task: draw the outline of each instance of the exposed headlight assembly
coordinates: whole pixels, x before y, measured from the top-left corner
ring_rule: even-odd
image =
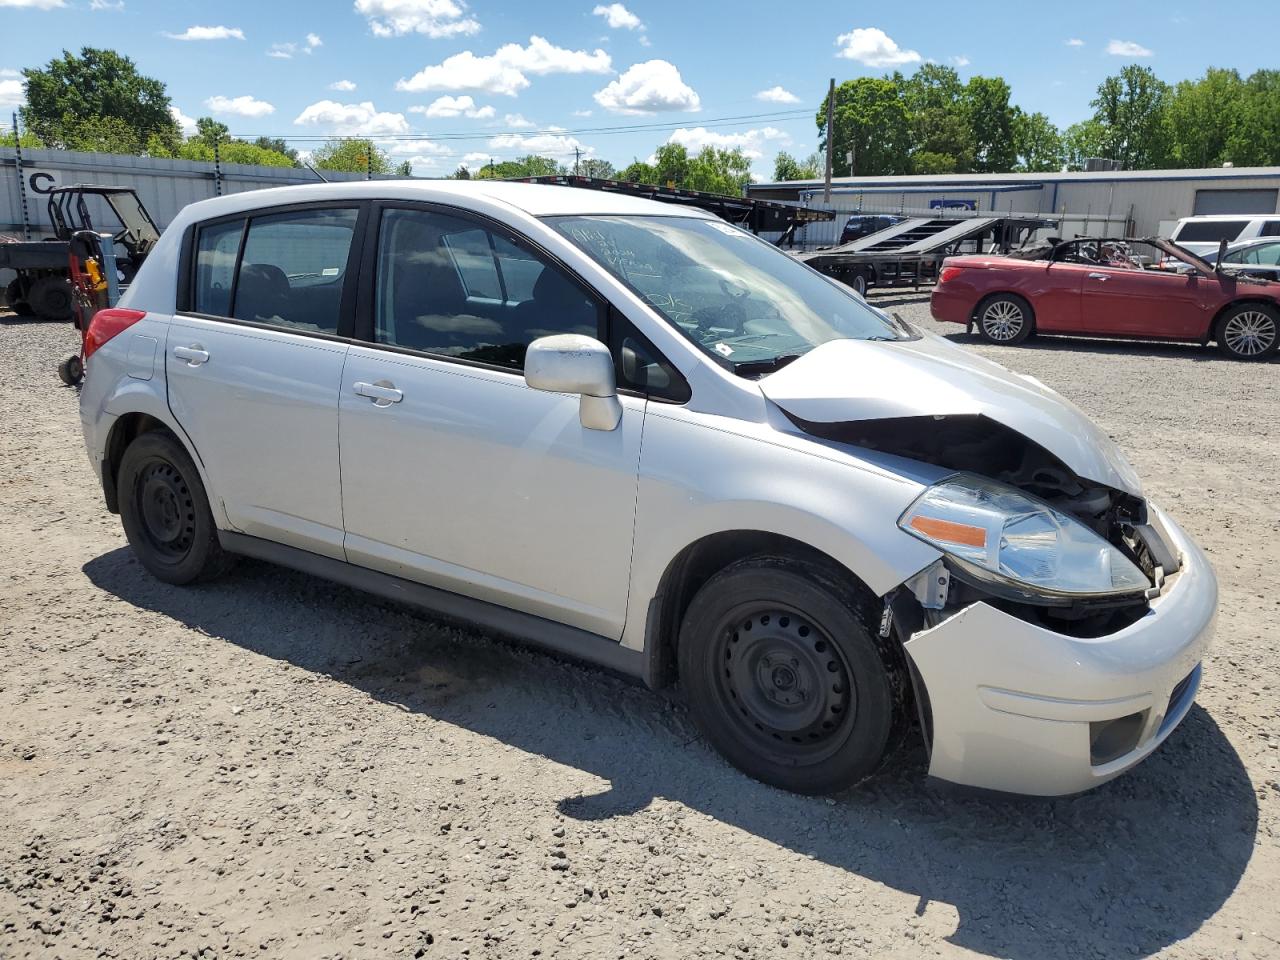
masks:
[[[899,519],[900,528],[944,552],[961,573],[1009,597],[1062,603],[1140,593],[1151,587],[1150,579],[1127,556],[1080,521],[1015,488],[976,475],[958,474],[929,487]]]

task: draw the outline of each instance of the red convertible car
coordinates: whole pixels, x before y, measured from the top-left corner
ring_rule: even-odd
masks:
[[[976,326],[982,337],[994,343],[1018,344],[1034,333],[1191,341],[1206,344],[1214,340],[1225,355],[1242,360],[1265,360],[1280,349],[1280,283],[1229,273],[1229,265],[1218,268],[1166,239],[1154,238],[1146,240],[1075,240],[1057,244],[1039,259],[993,256],[954,257],[944,261],[931,300],[932,315],[938,320]]]

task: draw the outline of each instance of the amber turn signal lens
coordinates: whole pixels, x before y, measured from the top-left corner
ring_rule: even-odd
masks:
[[[909,525],[918,532],[935,540],[966,546],[982,548],[986,546],[986,530],[979,527],[921,515],[917,515],[910,520]]]

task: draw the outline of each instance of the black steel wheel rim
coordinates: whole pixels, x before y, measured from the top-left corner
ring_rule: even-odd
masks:
[[[180,562],[189,553],[195,537],[196,515],[195,504],[186,481],[173,465],[164,460],[155,460],[146,464],[139,473],[135,491],[141,530],[149,546],[163,559],[169,562]]]
[[[856,717],[857,693],[855,681],[842,651],[812,619],[789,607],[769,601],[738,606],[718,623],[713,645],[715,688],[722,709],[730,717],[735,735],[755,750],[783,763],[817,763],[834,753],[846,739]]]

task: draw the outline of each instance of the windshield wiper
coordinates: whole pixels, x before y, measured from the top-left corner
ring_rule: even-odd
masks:
[[[740,375],[756,375],[772,373],[782,368],[803,355],[798,353],[780,355],[776,357],[764,360],[734,362],[733,366],[734,372]]]

